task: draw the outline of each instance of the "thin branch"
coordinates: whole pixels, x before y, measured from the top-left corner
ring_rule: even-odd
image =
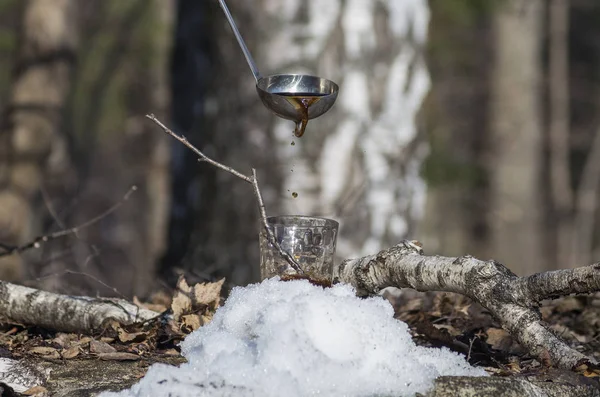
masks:
[[[149,114],[145,116],[164,130],[164,132],[177,140],[198,155],[200,159],[241,179],[249,183],[253,186],[254,193],[256,197],[259,209],[262,226],[266,231],[269,242],[276,248],[279,253],[297,273],[304,274],[304,272],[294,258],[287,252],[283,250],[277,241],[272,230],[268,226],[266,211],[261,192],[259,187],[255,169],[252,169],[252,176],[248,176],[241,173],[230,167],[216,161],[208,157],[191,143],[183,135],[179,135],[167,127],[153,114]]]
[[[179,135],[174,132],[167,127],[159,120],[152,114],[150,114],[145,116],[151,120],[163,129],[164,132],[176,139],[187,147],[200,157],[204,161],[233,175],[246,181],[247,182],[252,184],[253,182],[252,178],[241,173],[208,157],[187,140],[183,135]]]
[[[97,216],[81,224],[71,228],[40,236],[25,244],[17,246],[0,243],[0,248],[5,251],[0,252],[0,257],[8,256],[17,253],[21,253],[30,249],[39,248],[42,244],[55,239],[78,233],[81,230],[89,227],[93,225],[117,210],[124,204],[137,189],[137,186],[133,185],[122,198],[122,199]]]

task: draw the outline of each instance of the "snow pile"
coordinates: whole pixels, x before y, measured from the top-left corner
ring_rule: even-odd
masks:
[[[182,351],[189,363],[177,368],[161,364],[153,365],[141,382],[128,391],[103,396],[306,396],[310,395],[337,396],[370,396],[379,395],[412,396],[417,392],[424,393],[431,387],[435,378],[442,375],[485,376],[485,371],[470,366],[463,357],[448,350],[418,347],[412,341],[406,324],[394,319],[392,306],[381,298],[358,299],[350,286],[340,285],[327,289],[314,286],[306,281],[280,282],[276,278],[243,288],[235,288],[224,306],[218,310],[212,322],[189,335],[182,344]]]

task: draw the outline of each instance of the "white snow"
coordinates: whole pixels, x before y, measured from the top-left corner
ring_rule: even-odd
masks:
[[[218,310],[212,322],[189,335],[182,344],[182,352],[189,362],[177,368],[161,364],[153,365],[143,379],[131,389],[118,394],[106,393],[102,396],[289,396],[372,396],[379,395],[412,396],[417,392],[424,393],[431,387],[435,378],[442,375],[486,376],[484,370],[470,367],[463,357],[448,350],[419,347],[414,344],[409,334],[407,325],[393,318],[393,310],[388,302],[379,297],[364,299],[356,298],[353,289],[345,284],[326,289],[314,286],[306,281],[282,282],[275,278],[243,288],[235,288],[223,307]]]

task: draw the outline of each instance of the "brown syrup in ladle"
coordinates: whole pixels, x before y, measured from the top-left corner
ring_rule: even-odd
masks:
[[[293,134],[297,137],[302,137],[305,131],[309,117],[309,108],[316,103],[323,97],[328,94],[314,93],[278,93],[275,95],[283,96],[298,110],[301,115],[301,119],[296,121],[296,126]]]

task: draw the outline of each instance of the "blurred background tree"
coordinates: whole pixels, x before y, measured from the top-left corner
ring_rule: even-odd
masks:
[[[243,284],[258,279],[257,211],[249,186],[198,161],[180,145],[167,139],[142,116],[153,112],[212,156],[242,171],[257,168],[269,214],[298,213],[334,217],[342,223],[337,254],[341,257],[372,253],[405,237],[422,240],[429,253],[493,257],[520,274],[589,263],[598,257],[600,245],[597,204],[600,178],[599,62],[600,48],[600,4],[594,0],[370,0],[230,0],[230,8],[263,73],[298,72],[320,75],[340,84],[340,98],[331,113],[310,122],[304,138],[293,138],[293,123],[272,117],[256,97],[251,74],[216,1],[176,0],[0,0],[0,243],[21,244],[39,235],[82,223],[118,202],[134,183],[139,189],[115,212],[76,234],[22,254],[0,258],[0,277],[60,291],[114,293],[97,279],[127,295],[144,295],[182,273],[204,280],[226,275],[231,284]]]

